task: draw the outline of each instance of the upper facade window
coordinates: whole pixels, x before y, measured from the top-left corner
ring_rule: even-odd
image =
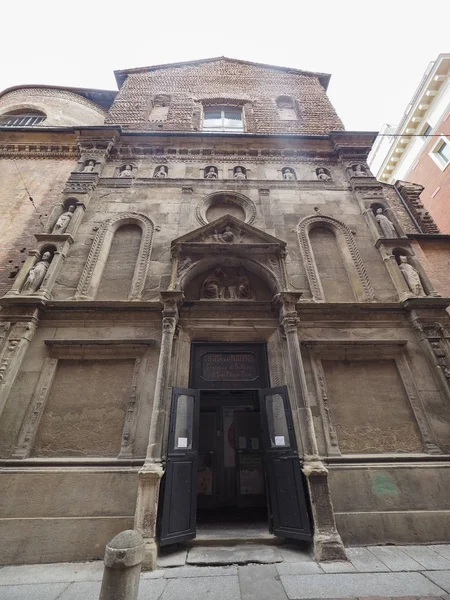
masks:
[[[27,127],[39,124],[46,119],[46,114],[40,113],[33,111],[22,111],[20,112],[10,113],[0,116],[0,126],[5,127]]]
[[[204,108],[203,123],[203,131],[218,132],[227,132],[238,133],[244,131],[244,127],[242,115],[242,107],[205,106]]]
[[[277,98],[277,106],[279,118],[282,120],[288,121],[297,120],[298,116],[296,111],[295,104],[292,98],[288,96],[281,96]]]
[[[450,142],[447,137],[441,136],[435,144],[432,149],[430,153],[431,157],[441,170],[443,170],[447,167],[450,162]]]

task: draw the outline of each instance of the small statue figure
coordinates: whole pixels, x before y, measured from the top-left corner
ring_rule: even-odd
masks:
[[[286,180],[295,180],[295,175],[293,171],[289,168],[285,168],[283,172],[283,178]]]
[[[407,261],[407,256],[400,256],[400,262],[399,267],[408,285],[408,286],[415,296],[427,296],[423,288],[418,271],[410,264]]]
[[[153,176],[156,178],[166,178],[167,176],[167,172],[165,167],[164,166],[160,166]]]
[[[210,167],[205,175],[205,178],[208,179],[217,179],[218,177],[216,170],[214,167]]]
[[[243,172],[241,167],[237,167],[234,173],[234,178],[237,179],[247,179],[247,177],[245,173]]]
[[[60,215],[53,229],[53,233],[61,234],[64,233],[68,226],[75,210],[75,206],[70,204],[67,211]]]
[[[120,172],[119,177],[122,178],[131,178],[132,176],[132,165],[125,165],[125,168]]]
[[[30,270],[22,290],[24,294],[29,294],[33,293],[37,291],[41,285],[44,279],[51,262],[52,257],[50,252],[46,251],[42,256],[41,260],[36,263]]]
[[[360,177],[365,177],[366,175],[366,171],[362,164],[358,164],[353,167],[353,176]]]
[[[200,297],[206,299],[216,299],[223,298],[225,294],[225,289],[223,285],[222,286],[222,281],[225,276],[224,272],[219,268],[213,271],[205,280],[203,284]]]
[[[327,174],[323,168],[319,168],[317,171],[317,179],[324,181],[328,181],[331,180],[331,176]]]
[[[235,235],[234,237],[234,233],[231,229],[230,226],[226,226],[225,230],[222,233],[222,238],[225,242],[229,243],[233,242]]]
[[[397,233],[394,224],[383,214],[383,210],[381,207],[376,210],[376,214],[375,218],[379,225],[384,237],[389,238],[397,238]]]
[[[95,161],[91,160],[84,166],[83,172],[93,172],[95,167]]]

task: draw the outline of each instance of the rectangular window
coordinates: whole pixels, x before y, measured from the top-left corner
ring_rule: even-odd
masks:
[[[427,122],[421,134],[424,137],[426,137],[431,133],[432,129],[432,128]]]
[[[244,131],[242,115],[242,109],[239,107],[227,107],[213,106],[204,108],[203,127],[203,131],[218,132],[234,132],[238,133]]]
[[[430,153],[429,152],[430,156],[433,160],[439,167],[443,171],[447,167],[450,162],[450,142],[448,138],[442,135],[434,145]]]

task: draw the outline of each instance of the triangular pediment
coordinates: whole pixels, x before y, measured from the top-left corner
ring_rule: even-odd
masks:
[[[171,244],[172,248],[189,246],[190,247],[200,245],[205,247],[209,246],[222,247],[230,246],[259,247],[264,247],[284,249],[287,243],[257,228],[242,221],[231,215],[227,214],[210,223],[174,240]]]

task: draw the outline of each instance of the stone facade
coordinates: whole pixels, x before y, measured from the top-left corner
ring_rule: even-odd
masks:
[[[328,76],[224,59],[117,72],[120,89],[102,126],[40,131],[29,128],[2,128],[0,167],[11,176],[4,203],[7,220],[5,257],[21,269],[4,269],[0,337],[0,450],[3,497],[0,503],[0,535],[7,539],[0,558],[5,563],[99,559],[109,538],[134,524],[146,541],[146,567],[155,568],[161,511],[160,488],[168,462],[168,435],[172,388],[192,387],[191,350],[195,342],[264,345],[267,355],[267,380],[272,387],[287,385],[295,435],[314,529],[313,540],[316,557],[326,560],[345,556],[344,544],[449,541],[450,532],[448,512],[450,364],[447,283],[439,287],[416,238],[428,221],[408,210],[406,195],[374,179],[365,162],[374,137],[371,133],[345,132],[325,93]],[[244,133],[201,133],[204,106],[242,106]],[[15,174],[13,158],[34,198],[36,213]]]

